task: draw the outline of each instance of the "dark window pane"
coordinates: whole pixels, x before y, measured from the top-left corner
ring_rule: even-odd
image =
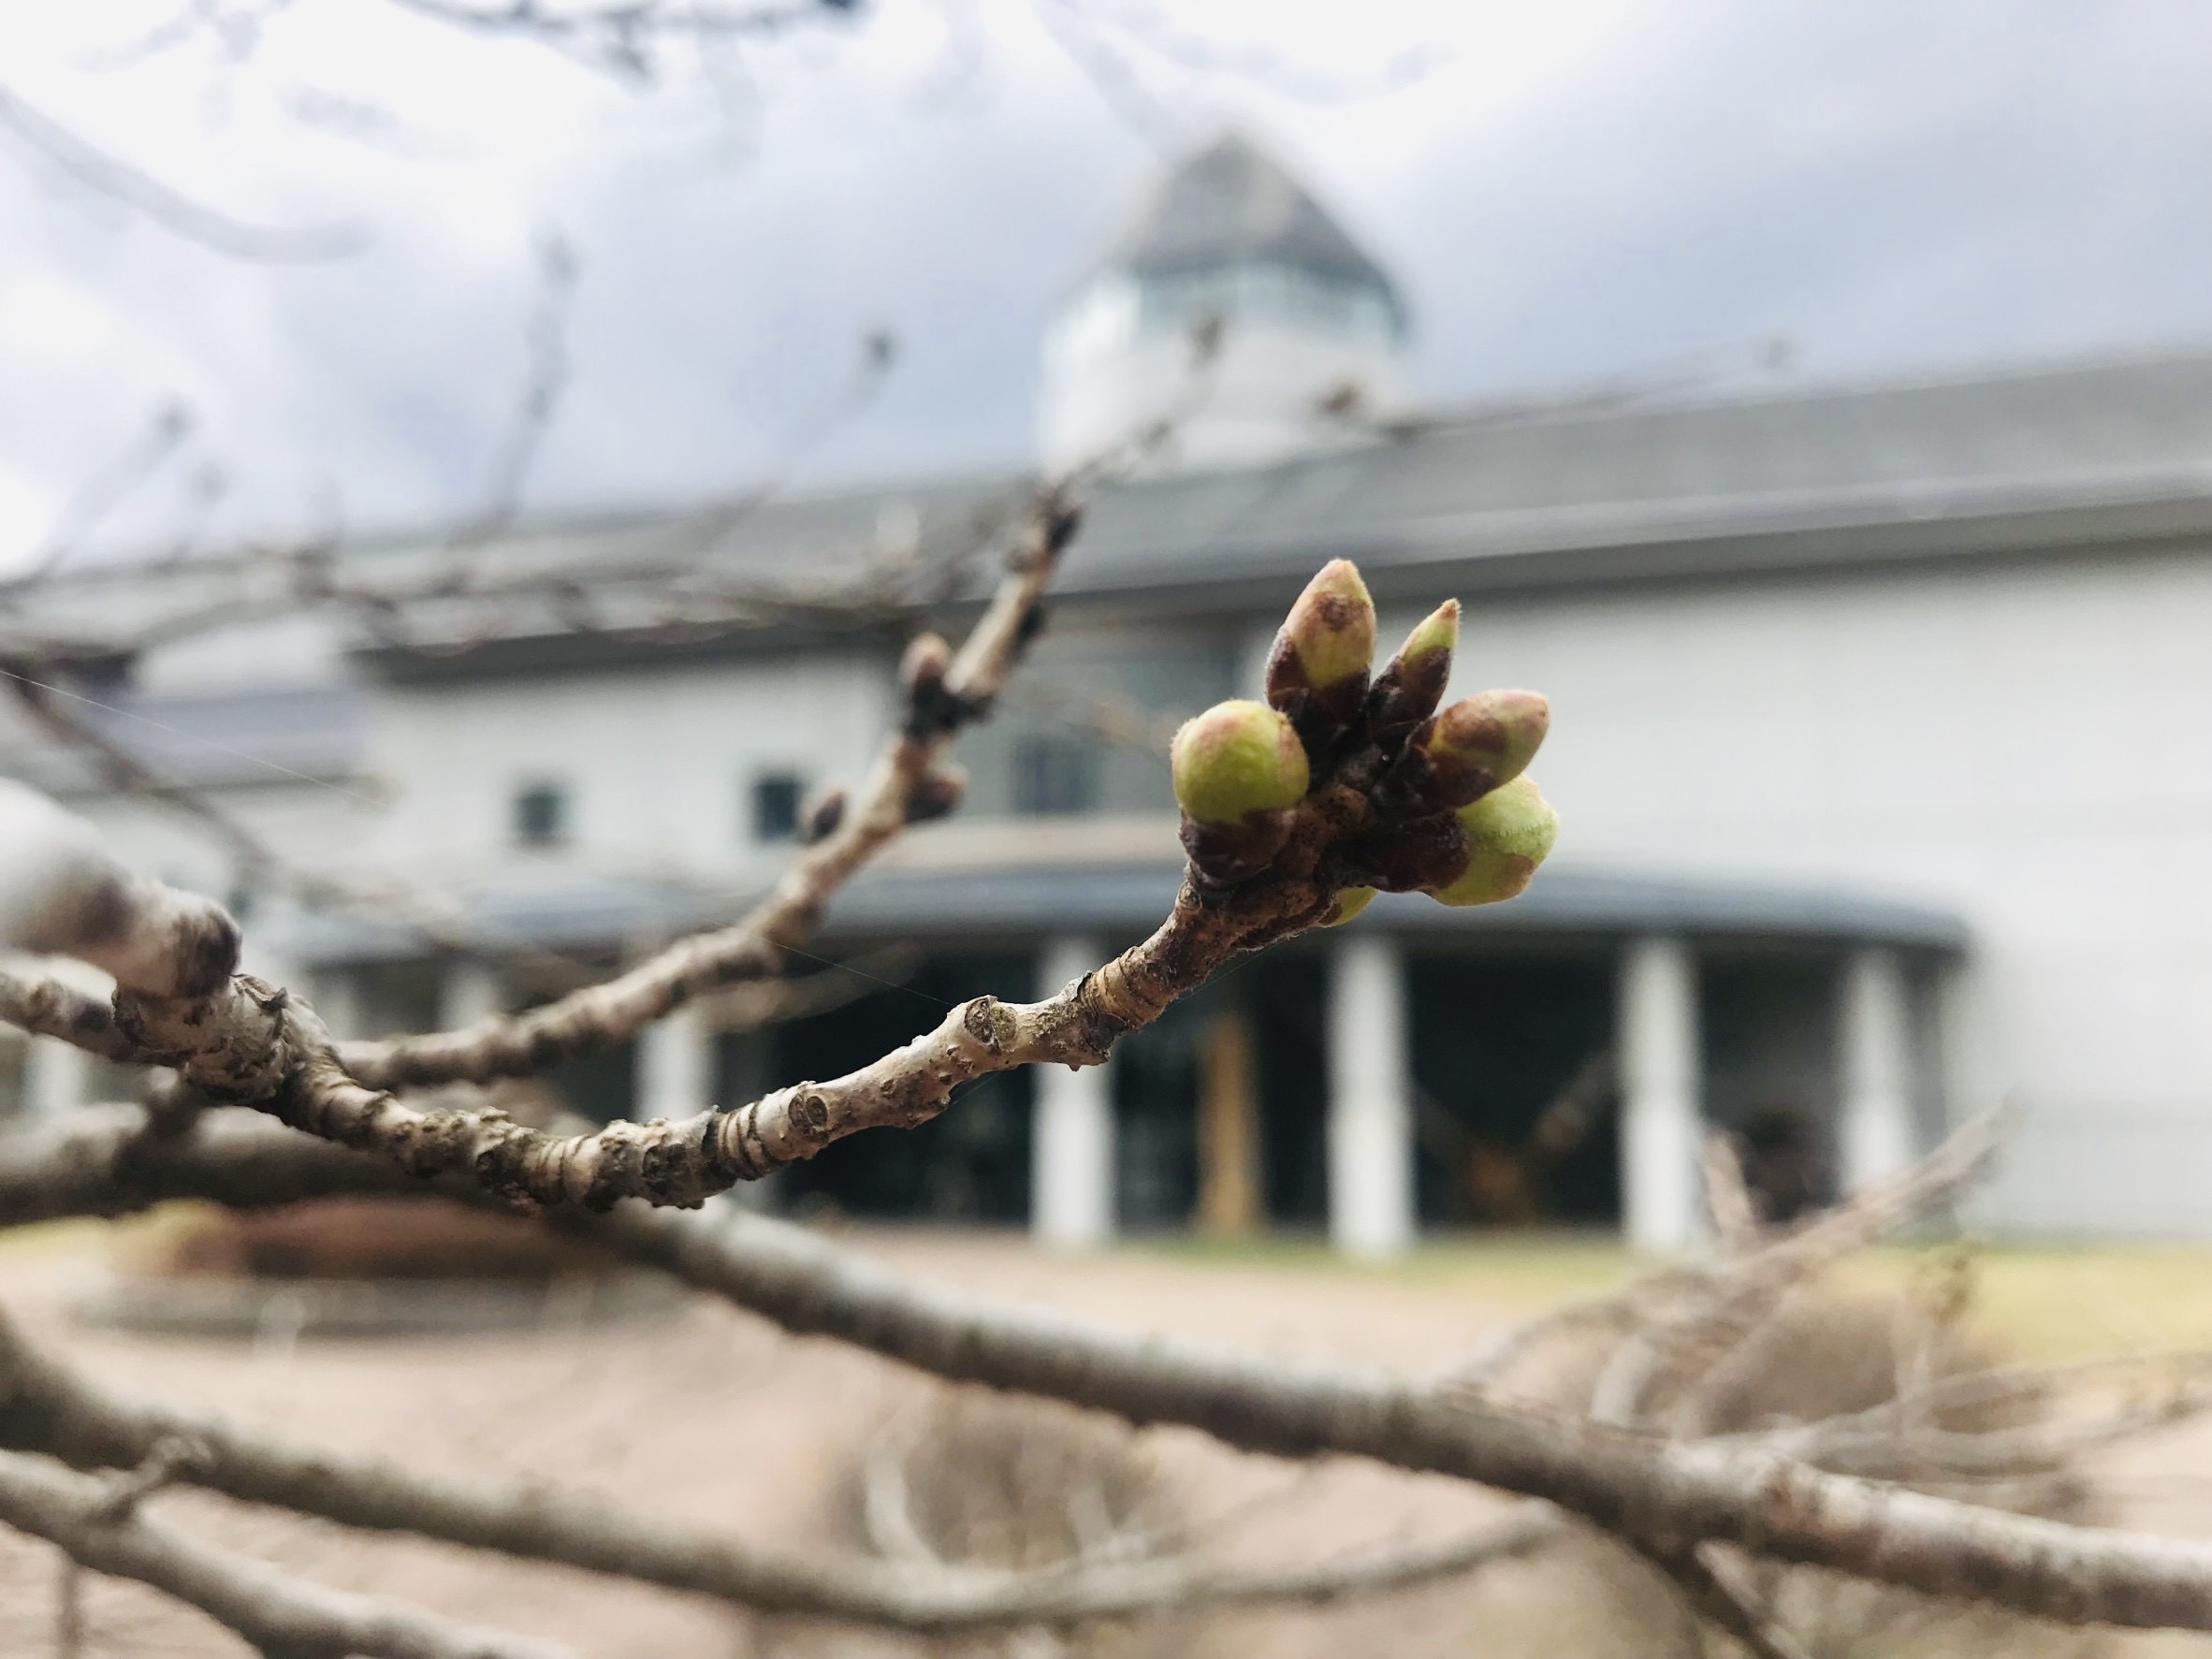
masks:
[[[762,841],[788,840],[796,837],[803,787],[801,779],[790,774],[765,774],[754,779],[752,786],[752,826],[755,838]]]
[[[1087,744],[1067,736],[1026,737],[1017,745],[1014,755],[1013,788],[1015,810],[1026,815],[1064,815],[1092,810],[1097,795],[1096,755]]]
[[[567,835],[567,803],[564,789],[555,784],[533,784],[518,790],[513,800],[513,829],[516,842],[522,847],[543,848],[560,844]]]

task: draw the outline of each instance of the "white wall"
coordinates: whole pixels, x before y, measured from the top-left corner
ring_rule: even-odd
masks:
[[[2212,549],[1967,568],[1554,594],[1469,604],[1455,691],[1525,683],[1551,697],[1554,733],[1535,770],[1564,817],[1559,862],[1658,872],[1831,880],[1957,910],[1975,932],[1974,968],[1948,1009],[1955,1111],[2016,1092],[2031,1114],[1992,1189],[1990,1219],[2019,1230],[2212,1233]],[[511,793],[524,779],[559,777],[573,788],[575,842],[561,867],[756,881],[779,866],[786,850],[749,842],[745,781],[771,766],[856,780],[893,707],[887,666],[855,654],[515,682],[371,689],[370,769],[391,793],[373,810],[341,791],[305,784],[225,792],[238,809],[312,861],[394,868],[433,888],[508,866]],[[220,892],[225,873],[201,837],[152,808],[116,803],[95,810],[144,866]],[[315,654],[297,642],[269,667],[289,682]],[[1274,618],[1249,628],[1245,694]],[[1407,604],[1384,619],[1387,650],[1425,607]],[[202,660],[167,677],[178,689],[221,677]]]
[[[1085,289],[1052,328],[1044,348],[1039,430],[1041,460],[1049,469],[1077,465],[1095,458],[1174,408],[1185,413],[1169,461],[1178,466],[1260,464],[1357,436],[1361,429],[1315,417],[1315,403],[1348,381],[1361,386],[1369,413],[1401,411],[1409,400],[1395,346],[1378,333],[1299,324],[1241,309],[1232,314],[1215,359],[1198,380],[1190,369],[1191,344],[1183,329],[1140,324],[1133,284],[1105,280]],[[1203,400],[1191,405],[1191,392],[1203,386]]]
[[[2212,1232],[2212,552],[1744,585],[1639,589],[1472,604],[1468,610],[1453,694],[1491,685],[1532,685],[1552,700],[1553,733],[1534,770],[1563,816],[1559,861],[1728,877],[1824,878],[1955,908],[1974,929],[1975,963],[1953,1039],[1967,1043],[1959,1110],[2016,1092],[2031,1114],[1991,1191],[1991,1218],[2020,1229]],[[1412,608],[1385,619],[1386,641],[1412,623]]]
[[[378,689],[371,716],[371,768],[395,794],[374,840],[375,856],[436,879],[465,879],[517,863],[510,851],[512,795],[525,782],[557,780],[568,791],[570,838],[565,851],[527,860],[614,876],[749,878],[781,866],[789,844],[762,847],[751,839],[749,780],[759,771],[789,770],[812,782],[834,779],[857,785],[892,716],[889,666],[856,655],[840,654],[662,670]]]

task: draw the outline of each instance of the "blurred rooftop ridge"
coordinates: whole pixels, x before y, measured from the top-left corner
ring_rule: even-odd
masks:
[[[1337,281],[1378,288],[1399,308],[1395,285],[1385,271],[1278,160],[1243,133],[1230,129],[1215,135],[1171,167],[1114,233],[1092,268],[1141,276],[1173,276],[1210,270],[1243,262],[1277,264]]]
[[[1594,584],[2023,557],[2093,542],[2115,548],[2212,533],[2212,350],[1840,386],[1647,398],[1622,391],[1464,408],[1288,461],[1128,482],[1100,491],[1056,589],[1064,605],[1172,603],[1192,612],[1288,600],[1318,557],[1355,557],[1385,601]],[[981,591],[990,568],[975,552],[1015,527],[1032,480],[1011,473],[851,488],[742,506],[719,503],[547,517],[457,550],[450,530],[383,536],[331,550],[335,568],[370,586],[391,577],[408,604],[346,646],[370,651],[387,673],[433,677],[572,667],[657,655],[793,649],[837,635],[895,627],[899,616],[951,592]],[[22,597],[43,630],[97,641],[179,602],[264,604],[292,577],[286,560],[250,547],[196,559],[83,563]],[[681,584],[738,597],[723,622],[670,622]],[[576,595],[589,593],[596,625],[577,633]],[[749,592],[772,595],[768,610],[741,615]],[[443,575],[463,570],[467,585],[442,592]],[[856,584],[874,598],[851,609]]]

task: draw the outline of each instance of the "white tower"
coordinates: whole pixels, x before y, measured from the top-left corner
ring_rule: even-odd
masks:
[[[1406,403],[1400,355],[1405,326],[1404,307],[1390,278],[1280,166],[1241,136],[1220,136],[1174,167],[1153,190],[1055,313],[1045,340],[1040,439],[1042,463],[1053,470],[1092,458],[1159,416],[1190,388],[1193,332],[1213,317],[1224,329],[1199,411],[1181,427],[1170,461],[1181,466],[1257,464],[1359,434],[1362,416],[1391,413]]]

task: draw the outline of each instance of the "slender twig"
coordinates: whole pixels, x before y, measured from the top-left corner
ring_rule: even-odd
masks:
[[[1732,1139],[1721,1130],[1707,1130],[1700,1144],[1700,1168],[1707,1208],[1713,1225],[1717,1247],[1724,1254],[1736,1254],[1754,1245],[1761,1231],[1760,1217],[1746,1181],[1742,1166]]]
[[[240,884],[252,890],[272,885],[287,890],[312,909],[371,913],[386,922],[397,921],[438,952],[468,960],[503,964],[522,972],[561,977],[570,982],[589,972],[585,963],[535,945],[488,938],[457,904],[406,882],[359,880],[311,869],[295,862],[207,791],[162,775],[93,716],[94,704],[60,693],[46,675],[0,669],[0,677],[26,712],[58,740],[88,752],[116,791],[156,803],[196,822],[231,854]]]
[[[1666,1549],[1631,1542],[1631,1547],[1675,1584],[1695,1610],[1745,1648],[1756,1659],[1812,1659],[1808,1649],[1768,1617],[1725,1563],[1695,1548]]]
[[[80,1659],[84,1649],[85,1623],[83,1571],[81,1564],[65,1550],[60,1552],[55,1588],[54,1659]]]
[[[86,477],[67,501],[48,531],[44,546],[34,554],[26,568],[0,580],[0,603],[12,604],[56,572],[77,550],[84,538],[160,469],[190,435],[195,419],[189,405],[172,400],[165,403],[125,450]],[[0,92],[0,119],[5,119],[5,94]]]
[[[954,732],[990,706],[1030,635],[1038,605],[1075,523],[1072,505],[1056,490],[1046,490],[1034,506],[1029,531],[1011,570],[957,658],[921,693],[910,685],[907,720],[877,762],[870,780],[834,834],[800,853],[766,899],[735,925],[688,939],[617,979],[521,1015],[490,1021],[464,1031],[342,1047],[340,1057],[348,1075],[370,1089],[524,1075],[590,1048],[620,1041],[699,994],[778,971],[781,948],[808,939],[827,900],[860,866],[906,828],[925,781],[935,774]]]
[[[1123,1333],[1055,1312],[1026,1309],[920,1284],[807,1231],[760,1215],[623,1206],[604,1216],[571,1209],[547,1218],[802,1334],[827,1335],[941,1377],[1062,1401],[1142,1423],[1179,1423],[1246,1450],[1288,1457],[1352,1455],[1540,1498],[1606,1531],[1732,1544],[1754,1555],[2073,1623],[2212,1630],[2212,1544],[2045,1521],[1815,1469],[1749,1441],[1670,1443],[1646,1433],[1608,1430],[1535,1405],[1439,1399],[1428,1383],[1346,1366],[1261,1359],[1159,1336]],[[409,1185],[392,1166],[220,1113],[182,1142],[145,1143],[142,1113],[118,1109],[0,1145],[0,1222],[127,1213],[174,1196],[251,1205],[338,1191],[394,1191]],[[490,1201],[471,1183],[448,1183],[440,1189],[473,1201]]]
[[[0,1521],[52,1543],[87,1569],[141,1581],[198,1608],[262,1651],[302,1659],[553,1659],[569,1649],[465,1626],[401,1603],[337,1591],[289,1577],[264,1563],[209,1546],[176,1528],[138,1514],[114,1515],[107,1485],[16,1452],[0,1451]]]
[[[345,256],[366,246],[367,236],[360,226],[346,222],[287,228],[247,224],[190,197],[141,169],[94,144],[5,87],[0,87],[0,126],[87,188],[121,203],[173,233],[230,256],[261,261],[313,261]]]
[[[450,545],[456,551],[488,540],[511,523],[519,508],[525,485],[550,429],[570,380],[569,318],[581,265],[568,239],[550,231],[542,238],[537,251],[538,296],[528,329],[526,372],[511,420],[496,449],[484,504],[454,535]]]
[[[54,978],[0,973],[0,1021],[32,1035],[56,1038],[101,1057],[121,1061],[130,1051],[130,1045],[117,1026],[109,1002],[80,992]]]
[[[926,1573],[867,1558],[822,1559],[819,1552],[779,1556],[678,1527],[653,1514],[548,1492],[543,1484],[473,1481],[294,1443],[255,1426],[118,1396],[36,1347],[0,1315],[0,1435],[7,1445],[56,1456],[80,1466],[130,1469],[104,1492],[114,1513],[169,1480],[372,1531],[400,1531],[701,1594],[756,1611],[926,1632],[1078,1622],[1268,1603],[1323,1603],[1388,1594],[1535,1551],[1564,1533],[1556,1515],[1539,1506],[1433,1544],[1342,1551],[1317,1564],[1249,1570],[1215,1568],[1182,1556],[1020,1572],[933,1565]]]
[[[1436,1374],[1435,1387],[1450,1394],[1479,1393],[1527,1356],[1562,1338],[1589,1331],[1635,1325],[1653,1342],[1704,1346],[1736,1342],[1786,1291],[1943,1201],[1984,1168],[2010,1128],[2013,1114],[2001,1109],[1972,1118],[1928,1157],[1903,1172],[1792,1229],[1763,1230],[1755,1246],[1737,1254],[1665,1265],[1616,1288],[1559,1303],[1528,1320],[1506,1328]],[[1630,1393],[1640,1395],[1642,1380],[1655,1373],[1665,1356],[1653,1350],[1633,1360],[1639,1376]],[[1601,1393],[1626,1389],[1628,1364],[1617,1346],[1608,1367],[1621,1373],[1611,1384],[1600,1377]],[[1732,1320],[1735,1333],[1722,1337],[1722,1327]]]

